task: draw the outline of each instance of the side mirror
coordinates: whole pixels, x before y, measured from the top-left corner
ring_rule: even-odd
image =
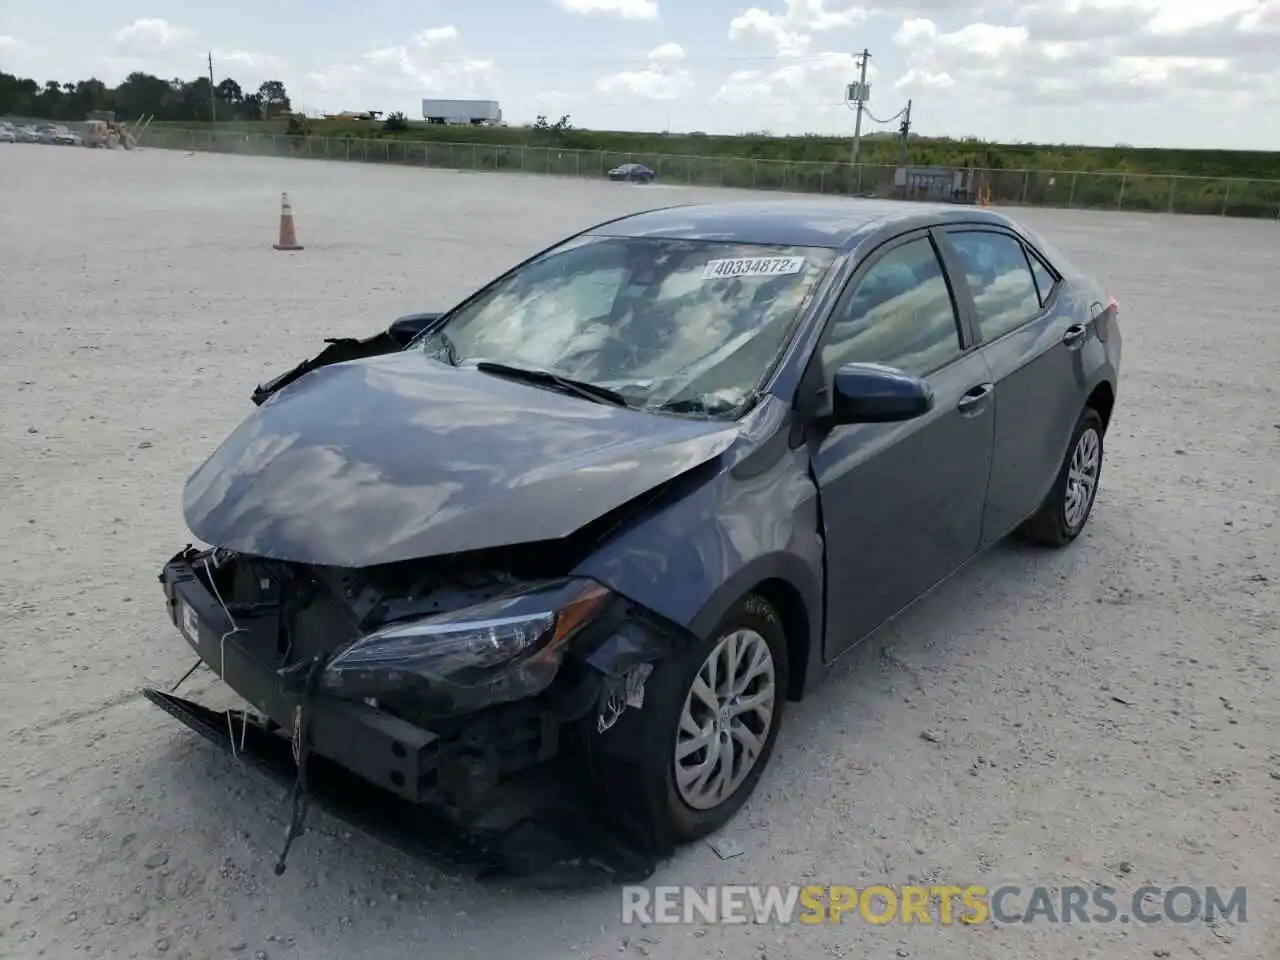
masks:
[[[835,375],[833,389],[833,417],[836,422],[844,424],[901,422],[919,417],[932,409],[935,400],[932,388],[922,380],[893,367],[870,363],[850,363],[838,369]]]
[[[440,318],[443,314],[437,313],[420,313],[403,316],[393,321],[387,330],[387,334],[401,346],[405,346],[426,328]]]

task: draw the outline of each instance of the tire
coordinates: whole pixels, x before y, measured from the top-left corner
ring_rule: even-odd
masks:
[[[1073,542],[1083,530],[1091,515],[1100,482],[1104,458],[1104,428],[1100,415],[1091,407],[1086,407],[1078,420],[1053,487],[1038,511],[1019,528],[1018,534],[1025,539],[1044,546],[1059,548]],[[1092,477],[1092,484],[1085,494],[1086,498],[1082,509],[1071,509],[1073,487],[1079,489],[1073,478],[1073,460],[1080,454],[1088,464],[1090,449],[1096,451],[1092,459],[1092,473],[1085,469],[1085,474]]]
[[[782,721],[787,687],[787,643],[778,614],[762,598],[750,594],[729,612],[708,639],[691,644],[673,656],[656,664],[646,683],[643,706],[625,709],[614,725],[604,732],[589,730],[587,749],[590,771],[590,787],[598,812],[638,835],[645,847],[660,852],[704,837],[729,822],[753,792],[770,759]],[[766,729],[761,727],[760,713],[750,710],[740,716],[755,733],[763,735],[760,750],[735,787],[719,798],[702,797],[700,803],[691,802],[690,792],[677,783],[676,747],[682,720],[688,702],[693,703],[695,715],[706,712],[692,690],[713,652],[725,658],[730,637],[758,656],[767,651],[772,673],[772,700]],[[725,731],[723,710],[715,722],[708,716],[705,731],[728,738],[736,759],[741,756],[742,742]],[[698,759],[708,757],[707,747],[691,752],[684,760],[685,766],[696,766]]]

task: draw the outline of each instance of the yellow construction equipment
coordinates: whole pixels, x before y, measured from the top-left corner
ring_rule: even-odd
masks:
[[[137,139],[123,124],[116,121],[112,111],[95,111],[89,115],[83,137],[85,146],[112,149],[122,147],[127,150],[133,150],[137,143]]]

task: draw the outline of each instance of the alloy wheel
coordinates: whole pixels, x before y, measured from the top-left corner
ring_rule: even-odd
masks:
[[[1073,531],[1082,525],[1087,515],[1096,491],[1100,465],[1100,437],[1097,430],[1091,427],[1081,433],[1073,450],[1068,471],[1063,515],[1067,527]]]
[[[674,762],[675,784],[682,800],[696,810],[709,810],[729,799],[750,774],[764,751],[774,718],[776,690],[776,671],[772,653],[764,637],[750,629],[737,629],[722,638],[703,662],[686,697],[676,735]]]

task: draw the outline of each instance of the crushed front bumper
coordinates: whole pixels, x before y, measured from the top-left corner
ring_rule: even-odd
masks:
[[[547,804],[543,795],[513,818],[490,817],[487,802],[505,772],[539,766],[558,752],[560,725],[575,716],[592,726],[616,719],[636,667],[667,654],[679,638],[641,620],[626,620],[582,656],[594,680],[577,686],[559,700],[560,718],[542,715],[528,702],[504,704],[463,729],[433,733],[365,703],[323,695],[306,697],[295,676],[260,632],[237,630],[226,607],[195,566],[202,554],[189,548],[172,557],[160,574],[170,619],[202,661],[258,713],[216,710],[157,689],[144,690],[145,697],[165,712],[278,782],[299,785],[295,720],[305,702],[308,751],[306,792],[317,806],[414,857],[449,870],[515,877],[553,886],[641,881],[652,873],[662,852],[634,828],[620,833],[609,817],[569,791],[562,791]]]
[[[411,803],[387,791],[372,788],[337,763],[314,753],[310,759],[310,794],[313,802],[330,814],[413,857],[453,873],[485,874],[503,871],[503,861],[493,836],[460,830],[453,821],[423,805]],[[143,694],[155,705],[196,732],[283,786],[292,786],[297,774],[290,742],[254,719],[228,715],[155,689],[146,689]]]
[[[388,714],[361,703],[323,697],[314,699],[309,706],[313,751],[410,802],[423,802],[436,786],[439,754],[439,737]],[[171,619],[196,653],[232,690],[287,734],[293,733],[295,715],[301,703],[301,691],[291,692],[274,664],[245,644],[217,597],[201,581],[190,564],[176,557],[164,567],[161,577]]]
[[[334,762],[313,754],[309,759],[310,801],[331,815],[411,857],[452,875],[515,880],[542,888],[589,888],[603,883],[643,883],[657,869],[655,853],[598,823],[591,810],[573,802],[539,809],[502,828],[465,827],[427,806],[413,803],[368,784]],[[296,772],[290,742],[249,717],[228,721],[227,714],[154,689],[146,689],[143,694],[160,709],[284,787],[295,783]]]

